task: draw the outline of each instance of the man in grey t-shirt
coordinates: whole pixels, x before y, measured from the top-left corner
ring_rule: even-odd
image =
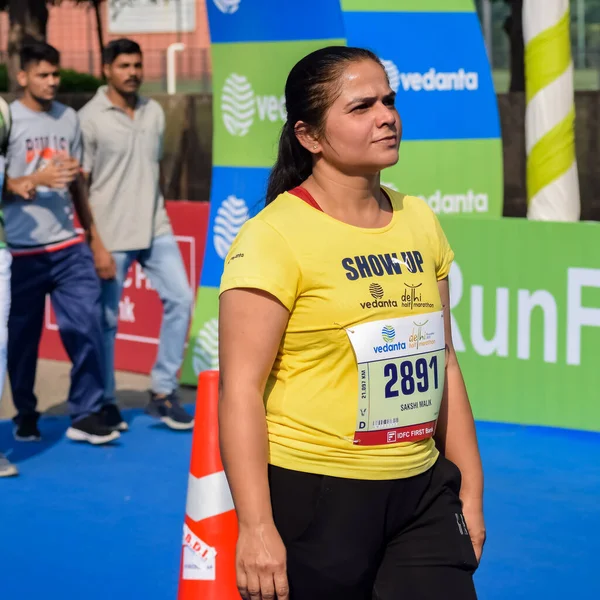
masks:
[[[152,390],[147,412],[174,429],[192,429],[194,419],[180,405],[177,398],[178,374],[183,358],[193,298],[185,268],[165,210],[160,184],[160,169],[165,121],[164,113],[157,102],[138,96],[142,78],[142,53],[138,43],[122,38],[108,43],[103,55],[104,71],[108,86],[100,89],[96,95],[79,113],[84,139],[84,172],[89,175],[91,207],[102,243],[112,256],[106,255],[103,264],[96,265],[102,281],[105,357],[106,361],[105,392],[107,402],[115,402],[114,348],[119,316],[119,302],[128,269],[135,260],[142,266],[160,296],[164,309],[157,359],[152,370]],[[124,430],[126,424],[115,422],[110,423]],[[111,276],[113,267],[117,274]]]
[[[22,98],[11,105],[12,123],[7,152],[7,195],[5,201],[6,239],[13,256],[11,283],[11,306],[8,324],[8,370],[14,403],[17,410],[15,436],[18,441],[39,441],[37,402],[34,388],[38,348],[42,330],[46,295],[50,295],[63,344],[73,364],[68,401],[72,422],[66,434],[71,440],[100,444],[119,438],[119,432],[106,425],[104,413],[102,332],[100,322],[100,288],[92,254],[84,238],[76,232],[73,217],[74,207],[92,245],[96,237],[79,164],[82,148],[81,134],[77,114],[70,108],[55,101],[59,83],[59,54],[52,46],[38,41],[25,44],[20,56],[21,64],[18,80],[24,90]]]

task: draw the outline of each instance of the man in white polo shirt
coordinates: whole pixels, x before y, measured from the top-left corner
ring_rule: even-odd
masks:
[[[108,252],[96,261],[96,269],[102,280],[102,292],[106,367],[105,382],[105,399],[110,403],[115,403],[114,349],[119,313],[119,302],[128,269],[135,260],[141,265],[161,298],[164,310],[157,359],[152,371],[152,390],[147,412],[174,429],[192,429],[194,419],[180,405],[177,398],[178,372],[182,363],[193,298],[185,268],[167,216],[160,184],[160,170],[165,122],[163,110],[157,102],[138,95],[143,76],[142,53],[138,44],[128,39],[118,39],[109,43],[103,53],[104,72],[108,85],[99,89],[95,97],[79,111],[84,143],[83,171],[89,176],[90,201],[98,233]],[[123,431],[128,427],[115,408],[107,414],[107,423]]]

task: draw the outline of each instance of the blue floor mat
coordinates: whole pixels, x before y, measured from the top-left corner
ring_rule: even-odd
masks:
[[[175,600],[191,441],[191,434],[170,431],[136,410],[125,412],[132,429],[110,448],[78,445],[63,438],[69,422],[64,418],[44,418],[40,426],[45,441],[39,444],[16,444],[12,439],[10,422],[0,421],[0,446],[19,466],[22,477],[0,480],[0,599],[5,600],[107,600]],[[600,535],[600,434],[494,424],[477,423],[486,476],[486,512],[489,541],[476,579],[480,600],[564,600],[568,598],[600,598],[600,586],[596,566]]]

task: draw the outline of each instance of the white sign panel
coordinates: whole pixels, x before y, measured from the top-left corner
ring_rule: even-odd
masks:
[[[113,34],[148,33],[175,32],[193,32],[196,27],[196,0],[109,0],[107,4],[108,13],[109,32]]]

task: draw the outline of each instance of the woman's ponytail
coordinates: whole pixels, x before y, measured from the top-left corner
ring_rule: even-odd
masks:
[[[277,159],[269,178],[266,197],[266,206],[276,199],[279,195],[296,187],[308,178],[312,171],[312,155],[301,145],[296,136],[291,123],[287,121],[284,126],[280,138]]]

